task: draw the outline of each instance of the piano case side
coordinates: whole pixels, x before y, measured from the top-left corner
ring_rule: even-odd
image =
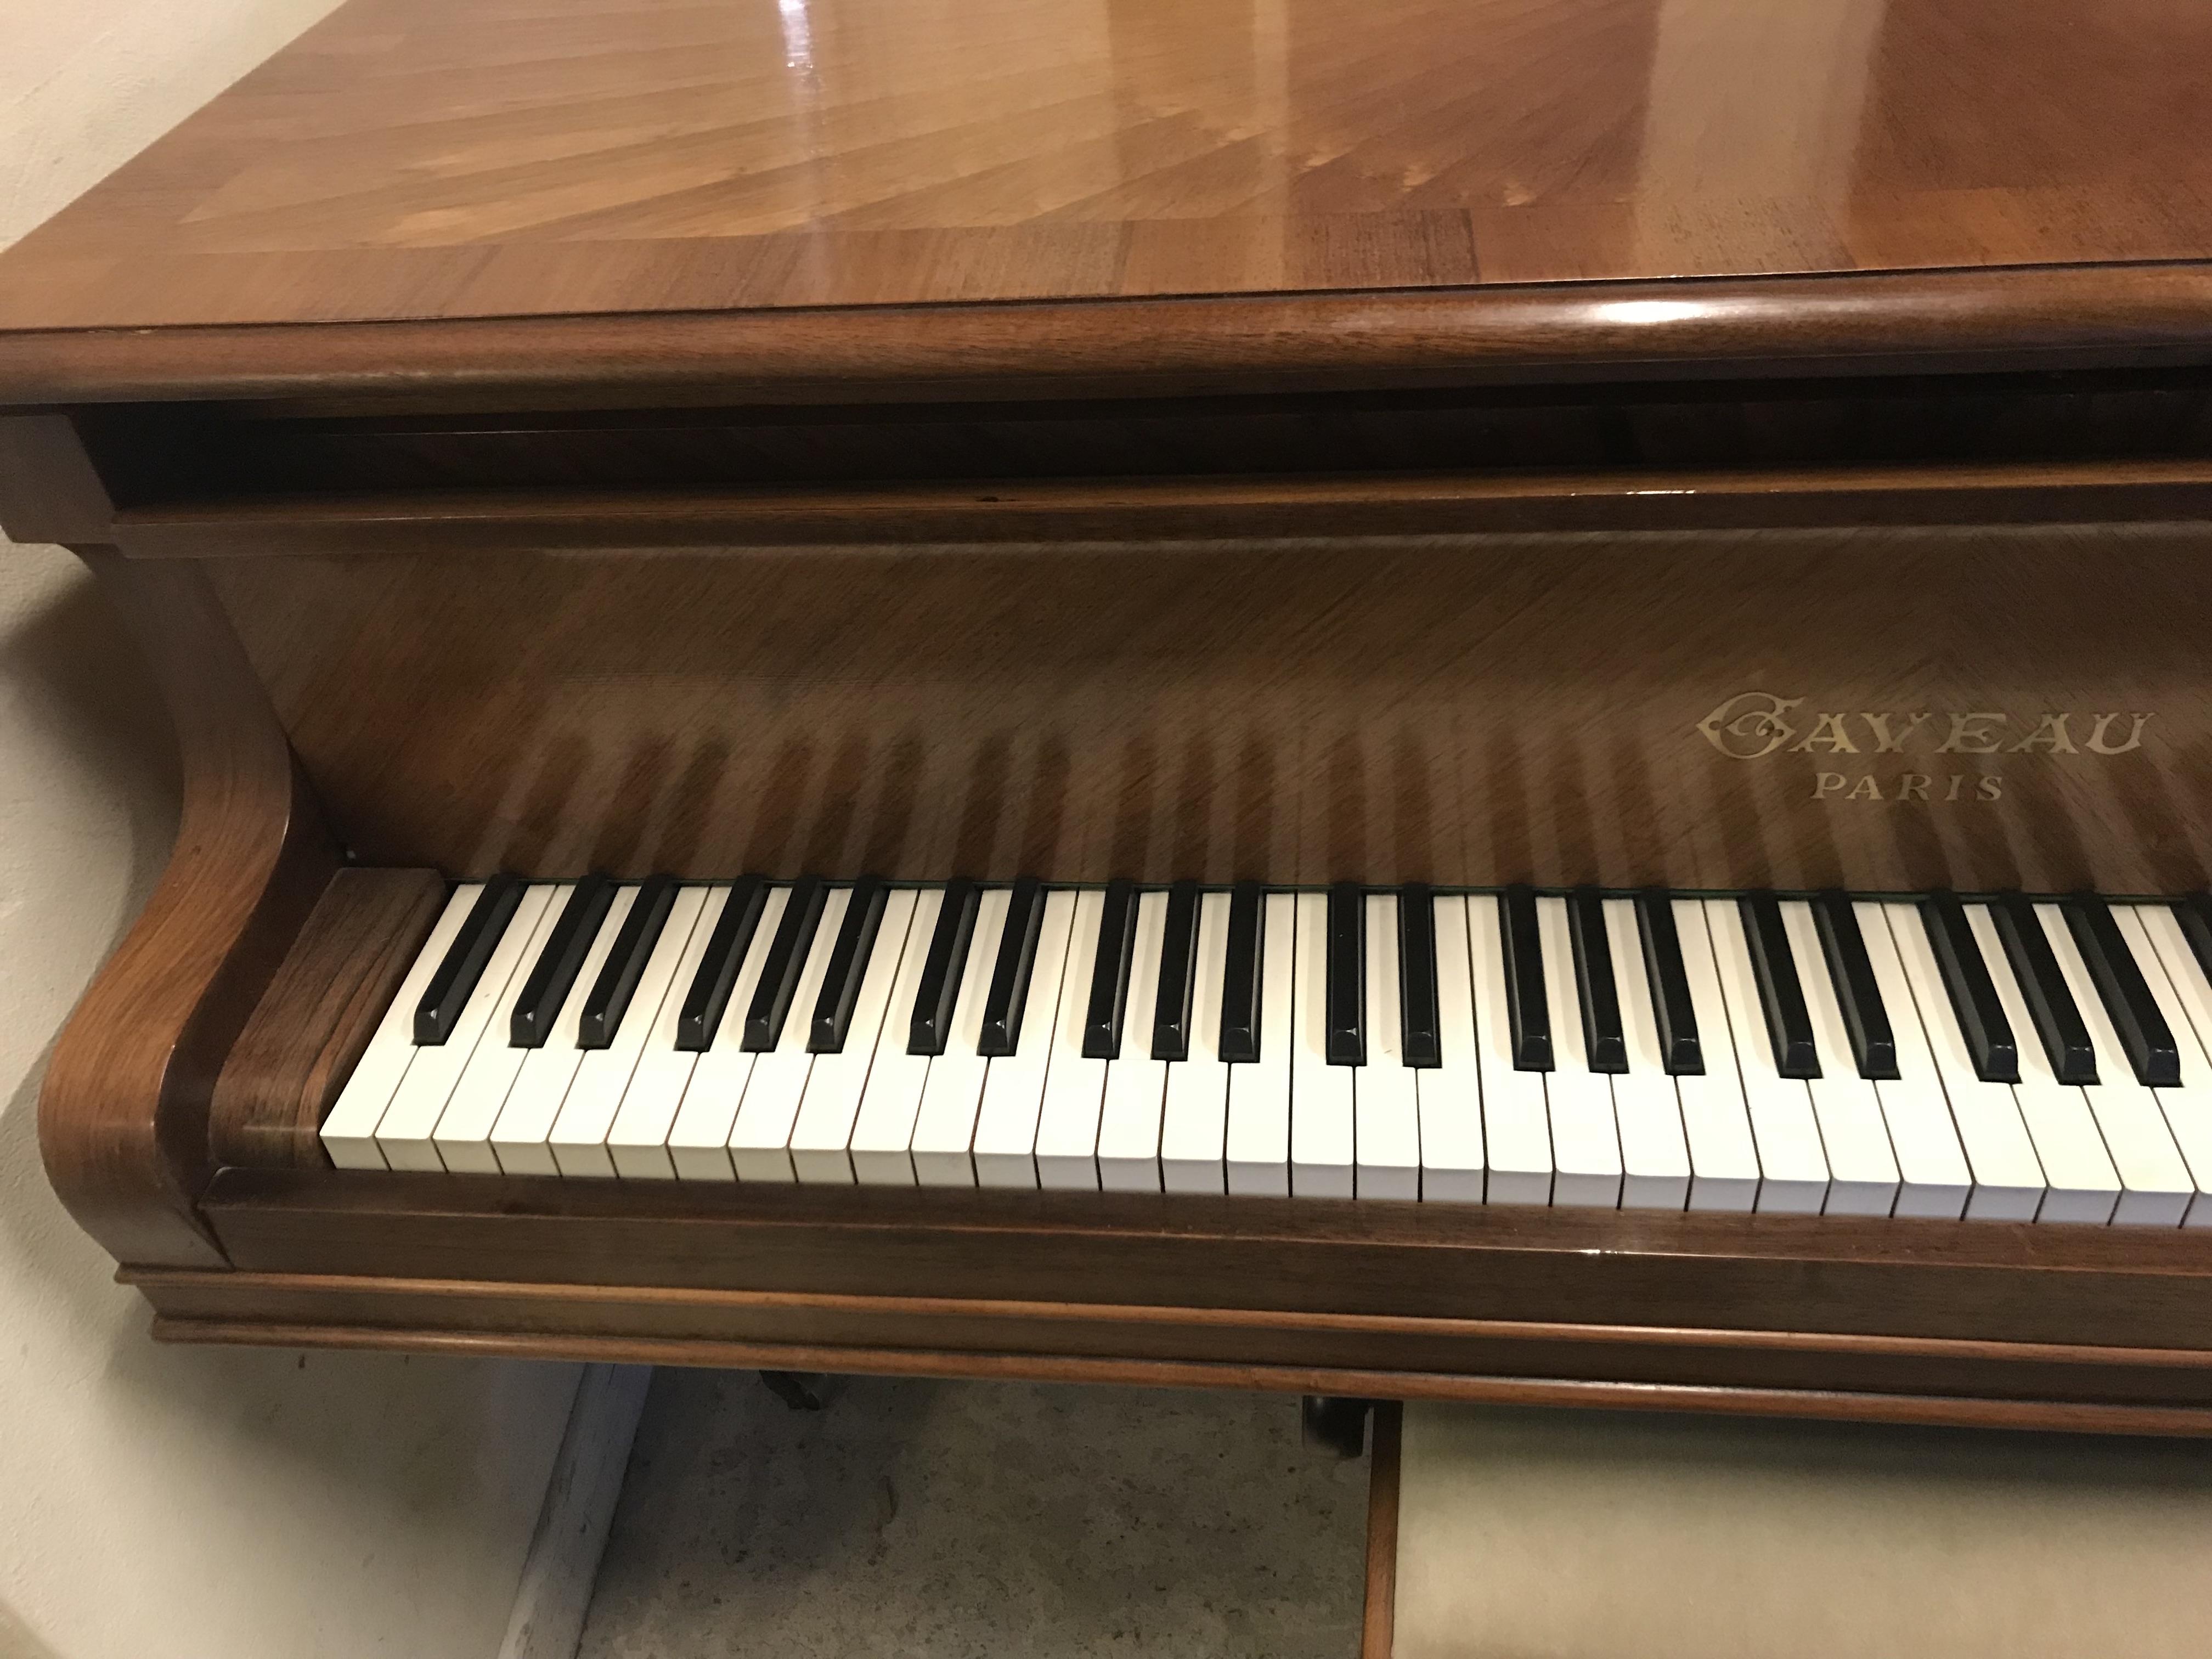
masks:
[[[226,1258],[196,1205],[216,1170],[208,1139],[210,1098],[226,1055],[338,863],[338,854],[269,702],[200,569],[188,563],[130,564],[110,547],[76,548],[139,642],[172,716],[182,760],[184,797],[177,846],[142,915],[90,986],[58,1038],[40,1096],[39,1135],[48,1176],[70,1214],[121,1262],[138,1266],[223,1267]]]

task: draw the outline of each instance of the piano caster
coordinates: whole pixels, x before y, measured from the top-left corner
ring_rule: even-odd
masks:
[[[1305,1395],[1301,1401],[1302,1439],[1308,1449],[1329,1450],[1341,1460],[1358,1458],[1364,1452],[1367,1425],[1374,1403],[1369,1400],[1318,1395]]]
[[[758,1375],[764,1386],[793,1411],[814,1412],[822,1410],[835,1393],[835,1379],[823,1374],[772,1370],[761,1370]]]

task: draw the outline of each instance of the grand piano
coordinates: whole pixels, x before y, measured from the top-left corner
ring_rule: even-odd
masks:
[[[78,550],[135,635],[174,719],[186,799],[167,872],[54,1048],[40,1128],[55,1188],[152,1305],[159,1339],[1164,1383],[2178,1433],[2212,1430],[2212,14],[2186,0],[352,0],[0,258],[0,526]]]

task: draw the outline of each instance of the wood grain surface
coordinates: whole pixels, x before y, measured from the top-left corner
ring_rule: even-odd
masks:
[[[750,0],[707,8],[673,0],[355,0],[0,259],[0,327],[31,329],[1329,290],[2205,258],[2212,19],[2191,0],[2035,0],[2008,7],[1923,0],[1811,0],[1766,9],[1713,0],[980,0],[947,9],[884,0]]]
[[[321,557],[211,562],[205,567],[335,826],[363,860],[462,873],[792,874],[1330,880],[1814,887],[2191,890],[2212,871],[2212,710],[2199,666],[2209,615],[2201,529],[2106,527],[1373,540],[950,549]],[[1743,720],[1764,697],[1791,703],[1770,744],[1703,729],[1718,710]]]
[[[209,1133],[216,1163],[281,1167],[326,1165],[318,1132],[428,932],[446,895],[446,884],[434,871],[349,868],[337,871],[228,1054],[211,1097]]]
[[[199,570],[185,565],[130,569],[112,549],[79,549],[140,644],[176,723],[185,787],[176,850],[139,919],[88,990],[58,1040],[40,1097],[40,1139],[48,1176],[70,1212],[120,1261],[205,1267],[223,1260],[194,1205],[214,1169],[209,1142],[210,1098],[226,1055],[337,865],[337,855],[258,682]]]

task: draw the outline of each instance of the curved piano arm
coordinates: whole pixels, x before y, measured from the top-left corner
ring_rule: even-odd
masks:
[[[175,851],[145,909],[78,1005],[58,1041],[40,1099],[40,1139],[49,1177],[72,1216],[122,1263],[219,1268],[228,1264],[196,1205],[214,1169],[208,1139],[208,1102],[224,1058],[341,859],[269,702],[206,576],[191,562],[130,561],[112,547],[76,547],[142,647],[173,720],[182,761],[185,802]]]

